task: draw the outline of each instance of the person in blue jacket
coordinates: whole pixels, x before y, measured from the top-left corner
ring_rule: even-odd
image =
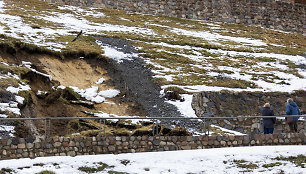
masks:
[[[273,134],[274,129],[274,125],[276,121],[276,120],[275,116],[274,118],[271,117],[265,118],[265,116],[274,116],[274,111],[270,108],[270,104],[269,103],[265,103],[261,111],[263,118],[263,122],[264,134]]]
[[[286,115],[301,115],[300,109],[299,108],[295,102],[294,102],[292,98],[288,98],[287,100],[286,111]],[[288,117],[285,117],[286,120],[290,128],[291,133],[292,132],[296,132],[298,131],[297,128],[297,124],[299,117],[293,117],[293,119]]]

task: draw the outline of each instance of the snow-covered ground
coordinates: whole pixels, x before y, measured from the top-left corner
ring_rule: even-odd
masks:
[[[295,90],[306,90],[306,73],[304,69],[298,68],[293,69],[285,62],[289,61],[297,65],[306,65],[306,60],[303,56],[279,54],[264,51],[271,46],[288,49],[295,49],[287,46],[271,43],[267,44],[264,40],[237,36],[238,37],[222,35],[213,30],[217,27],[217,32],[222,26],[216,23],[213,24],[205,21],[198,21],[210,27],[211,31],[204,31],[186,30],[189,28],[177,28],[159,24],[154,22],[154,20],[146,21],[138,21],[145,23],[146,27],[136,26],[128,26],[121,24],[115,25],[107,22],[107,20],[103,23],[95,22],[86,17],[90,16],[95,19],[112,17],[106,15],[98,9],[83,9],[78,7],[66,6],[61,6],[52,10],[41,11],[29,17],[46,22],[52,23],[52,25],[35,29],[31,28],[31,24],[22,19],[25,16],[15,16],[7,13],[13,7],[7,5],[4,1],[0,0],[0,33],[24,41],[24,42],[46,47],[59,52],[68,46],[69,42],[52,41],[52,39],[69,35],[73,32],[82,30],[84,35],[105,35],[106,32],[115,32],[139,35],[144,37],[169,38],[180,36],[196,38],[200,38],[199,42],[203,41],[215,45],[219,45],[232,48],[235,47],[247,48],[253,52],[229,50],[221,48],[219,49],[208,49],[186,45],[184,46],[161,42],[146,42],[153,47],[156,45],[162,45],[164,49],[169,48],[174,49],[171,51],[156,48],[156,51],[163,51],[195,61],[193,64],[182,65],[181,70],[187,67],[202,69],[204,71],[208,71],[205,75],[212,78],[219,76],[226,78],[251,82],[259,87],[253,88],[235,88],[201,85],[180,85],[179,87],[186,89],[192,88],[194,93],[202,90],[218,91],[222,89],[240,91],[272,91],[291,92]],[[153,70],[156,78],[163,78],[171,83],[178,75],[187,77],[191,75],[202,75],[191,71],[180,72],[177,67],[169,67],[146,59],[147,63],[159,68],[159,70]],[[121,61],[124,59],[130,60],[131,56],[135,57],[137,55],[128,55],[108,46],[102,46],[106,56]],[[247,64],[238,68],[234,68],[231,64],[217,65],[212,64],[210,60],[217,59],[222,62],[229,61],[241,64],[238,57],[249,60],[245,62],[254,62],[250,65]],[[150,26],[159,27],[172,34],[159,34],[154,28],[150,28]],[[256,62],[258,58],[273,59],[273,62],[269,61]],[[217,54],[217,57],[211,57],[201,53],[204,51],[213,54]],[[266,78],[260,77],[263,74],[270,77]],[[14,6],[17,9],[23,7]],[[208,81],[203,80],[203,84]],[[259,50],[262,52],[255,52]]]
[[[54,41],[55,39],[69,35],[74,32],[82,30],[83,36],[96,35],[107,36],[106,32],[115,32],[136,35],[140,37],[175,40],[176,36],[197,39],[201,42],[219,46],[225,46],[218,49],[211,49],[190,45],[178,45],[164,40],[149,42],[137,39],[133,40],[136,44],[143,43],[149,45],[147,49],[153,49],[157,52],[170,54],[188,59],[193,64],[179,64],[176,66],[171,65],[167,62],[163,64],[155,60],[163,60],[166,58],[156,57],[149,59],[144,57],[140,54],[126,54],[117,49],[98,43],[104,51],[104,56],[114,59],[120,63],[124,59],[129,60],[133,57],[143,58],[147,64],[153,65],[152,71],[155,78],[163,78],[170,84],[162,86],[162,89],[172,86],[179,87],[189,92],[212,91],[228,90],[231,91],[256,91],[269,92],[273,91],[288,92],[292,92],[296,90],[306,90],[306,71],[302,68],[306,63],[305,57],[298,55],[289,55],[270,52],[265,52],[271,45],[280,49],[294,49],[294,48],[270,42],[268,43],[264,40],[247,37],[222,35],[216,31],[227,30],[217,23],[211,23],[203,21],[197,21],[210,27],[210,31],[204,31],[188,30],[188,27],[179,28],[157,23],[158,20],[140,21],[144,24],[135,26],[121,24],[107,23],[107,20],[99,23],[96,19],[111,18],[113,16],[108,16],[98,9],[83,9],[79,7],[65,6],[58,7],[51,10],[41,11],[34,9],[31,10],[35,15],[24,13],[17,15],[12,15],[9,10],[23,10],[21,6],[16,5],[12,6],[2,0],[0,0],[0,34],[21,40],[26,43],[30,43],[60,52],[70,44],[66,41]],[[97,103],[108,102],[107,98],[113,98],[121,92],[115,89],[111,89],[104,91],[98,91],[98,87],[93,86],[87,89],[79,89],[72,86],[71,88],[89,101]],[[233,88],[224,86],[209,86],[204,84],[220,76],[227,79],[242,80],[247,82],[254,83],[258,87],[250,88]],[[185,101],[181,102],[168,101],[175,106],[186,117],[196,117],[191,105],[192,95],[184,95]],[[181,85],[175,85],[174,80],[186,77],[189,81],[191,75],[209,77],[211,80],[199,79],[204,80],[191,85],[188,82],[180,81]],[[17,102],[10,104],[1,104],[0,109],[11,112],[18,113],[17,103],[22,103],[22,98],[16,95]],[[33,18],[36,20],[42,20],[46,23],[50,22],[50,26],[44,26],[37,29],[33,28],[32,23],[26,20],[28,18]],[[25,83],[16,88],[9,86],[6,90],[16,94],[21,90],[29,90],[29,88]],[[22,65],[39,74],[47,76],[52,80],[52,76],[39,72],[32,68],[30,62],[23,62]],[[251,51],[242,51],[232,50],[228,48],[244,48]],[[12,77],[17,78],[16,75],[6,74],[8,75],[1,75],[0,78]],[[112,115],[102,112],[98,116],[110,116]],[[132,21],[121,16],[120,20],[132,22]],[[103,83],[103,79],[100,79],[97,84]],[[163,29],[164,33],[160,34],[159,29]],[[222,66],[214,62],[223,62]],[[290,65],[295,63],[294,70]],[[240,63],[242,57],[245,64]],[[260,61],[260,59],[267,59],[267,61]],[[86,17],[92,17],[93,21]],[[139,51],[143,47],[137,47]],[[236,63],[237,67],[231,64]],[[169,19],[169,23],[174,22]],[[198,72],[193,70],[198,68]],[[203,71],[204,74],[198,73]],[[249,66],[248,62],[252,62]],[[158,29],[152,27],[158,27]]]
[[[214,173],[218,174],[247,173],[253,174],[257,173],[274,174],[278,173],[295,174],[305,174],[305,169],[306,161],[302,162],[303,168],[291,162],[283,160],[276,160],[277,157],[286,157],[304,155],[305,160],[306,146],[296,146],[269,146],[247,147],[241,147],[221,148],[197,150],[174,151],[166,152],[158,152],[132,153],[115,155],[111,154],[69,157],[65,156],[51,157],[40,157],[33,159],[24,159],[4,160],[0,161],[0,169],[5,168],[9,168],[20,174],[31,174],[40,172],[46,170],[55,172],[57,174],[79,174],[86,173],[81,171],[85,167],[96,169],[104,163],[110,166],[101,171],[97,172],[98,173],[122,172],[133,174],[141,174],[145,173],[152,174],[159,174],[163,173],[174,174],[200,173],[205,174],[210,174]]]

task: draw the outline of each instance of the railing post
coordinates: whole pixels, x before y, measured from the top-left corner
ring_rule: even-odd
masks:
[[[158,125],[158,120],[156,120],[156,135],[158,135],[158,129],[159,123]]]
[[[208,119],[208,126],[207,124],[208,132],[207,130],[208,133],[208,137],[210,133],[210,119]]]
[[[155,127],[154,126],[155,120],[153,118],[152,123],[153,121],[152,126],[152,133],[154,137],[155,135]]]
[[[101,138],[102,136],[102,121],[103,120],[99,119],[99,134]]]
[[[47,136],[47,119],[45,119],[44,130],[44,132],[45,136],[44,137],[46,142]]]
[[[49,140],[51,129],[51,119],[48,119],[48,133],[47,137]]]
[[[106,120],[104,118],[104,139],[106,136],[105,123]]]

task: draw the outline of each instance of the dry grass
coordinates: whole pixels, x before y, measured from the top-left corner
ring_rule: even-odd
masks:
[[[219,74],[233,74],[234,72],[230,70],[219,70],[219,66],[238,68],[242,70],[241,74],[248,74],[248,71],[257,72],[282,71],[274,67],[263,67],[251,68],[259,63],[263,62],[274,63],[277,59],[264,57],[258,58],[239,56],[232,57],[209,52],[209,50],[217,50],[243,52],[256,52],[277,53],[295,55],[303,54],[306,50],[306,36],[298,33],[286,33],[278,31],[266,29],[260,27],[223,23],[214,23],[217,27],[212,27],[204,21],[191,20],[171,17],[146,15],[130,13],[126,13],[122,11],[110,9],[90,9],[91,13],[100,12],[105,13],[105,17],[98,17],[91,15],[86,15],[86,8],[84,12],[77,12],[73,9],[66,8],[62,9],[38,0],[21,1],[17,0],[5,1],[7,4],[7,13],[13,15],[20,16],[25,23],[35,28],[52,28],[57,29],[63,27],[62,24],[51,22],[36,18],[35,16],[48,16],[57,15],[56,13],[74,14],[76,18],[84,18],[90,22],[146,28],[155,32],[154,36],[127,32],[103,32],[102,36],[122,38],[132,42],[134,46],[143,47],[139,51],[141,56],[148,61],[147,67],[153,70],[157,70],[161,74],[173,76],[173,81],[168,81],[163,78],[155,78],[154,80],[161,85],[173,84],[184,85],[197,85],[202,84],[229,87],[247,88],[248,87],[255,88],[255,83],[232,79],[221,80],[207,75],[208,72],[215,72]],[[91,36],[85,34],[75,42],[71,42],[77,33],[71,33],[71,35],[51,38],[47,39],[48,42],[60,43],[66,47],[61,50],[61,53],[55,51],[51,51],[44,47],[39,47],[29,44],[23,44],[21,40],[16,41],[18,46],[27,50],[45,52],[56,55],[62,58],[67,57],[102,57],[103,51]],[[243,37],[259,39],[268,44],[268,46],[247,46],[233,41],[225,40],[220,40],[213,43],[202,38],[189,36],[175,33],[170,31],[171,28],[175,28],[192,31],[202,31],[235,37]],[[188,46],[197,48],[197,52],[203,57],[201,61],[196,61],[178,54],[183,54],[189,56],[198,56],[193,49],[174,48],[152,44],[152,42],[159,43],[166,43],[171,45]],[[267,74],[267,77],[263,74],[252,73],[252,80],[262,79],[268,82],[274,83],[273,80],[282,80],[278,76]],[[296,65],[288,60],[280,62],[290,69],[285,71],[300,78],[304,78],[298,72]],[[171,72],[166,72],[161,67],[168,68],[172,70]],[[212,71],[205,68],[206,64],[210,64]],[[178,67],[181,67],[181,77],[178,76]],[[11,46],[16,47],[16,43],[10,41]],[[5,32],[10,32],[7,25]],[[275,46],[274,44],[285,46],[283,47]],[[6,40],[0,42],[9,42]],[[27,11],[26,15],[23,10]],[[198,67],[203,65],[203,68]]]

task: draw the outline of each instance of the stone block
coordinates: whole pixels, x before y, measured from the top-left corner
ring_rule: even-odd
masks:
[[[61,142],[55,142],[54,144],[54,148],[55,146],[56,148],[61,146]]]
[[[153,140],[153,142],[152,142],[154,146],[159,146],[160,145],[160,141],[158,140]]]
[[[135,136],[131,136],[130,139],[130,141],[134,141],[136,139]]]
[[[24,143],[20,144],[18,144],[17,147],[18,149],[22,149],[26,148],[26,144]]]
[[[13,149],[17,149],[17,145],[15,145],[11,144],[10,148]]]
[[[108,151],[111,152],[115,152],[116,151],[116,147],[114,146],[108,146]]]
[[[164,141],[160,141],[159,145],[161,146],[165,146],[167,143]],[[187,142],[184,143],[187,144]]]
[[[73,141],[70,141],[69,143],[69,147],[75,147],[76,145],[77,144]]]
[[[202,141],[202,145],[205,146],[209,145],[208,144],[208,141]]]
[[[6,142],[6,145],[9,146],[12,144],[12,139],[8,139]]]
[[[63,142],[64,141],[64,137],[60,137],[58,138],[60,142]]]
[[[41,143],[37,142],[35,143],[34,144],[36,149],[42,148],[41,147]]]
[[[33,143],[35,139],[33,138],[27,138],[25,139],[26,143]]]
[[[185,145],[187,146],[181,146],[181,149],[184,150],[191,150],[191,146]]]
[[[29,157],[29,153],[27,152],[23,152],[22,155],[22,157],[26,158]]]
[[[15,145],[18,145],[19,143],[19,139],[17,138],[12,138],[11,141],[12,139],[11,143]],[[20,144],[22,144],[21,142]]]
[[[72,156],[72,157],[76,156],[76,152],[74,151],[68,151],[67,154],[68,156]]]
[[[235,136],[230,135],[229,138],[230,142],[231,141],[235,140]]]
[[[147,142],[145,141],[141,141],[140,144],[142,146],[146,146],[147,144]]]
[[[32,149],[34,146],[34,144],[32,143],[27,143],[26,146],[28,149]]]
[[[98,144],[100,146],[104,146],[105,145],[105,141],[99,141]]]

